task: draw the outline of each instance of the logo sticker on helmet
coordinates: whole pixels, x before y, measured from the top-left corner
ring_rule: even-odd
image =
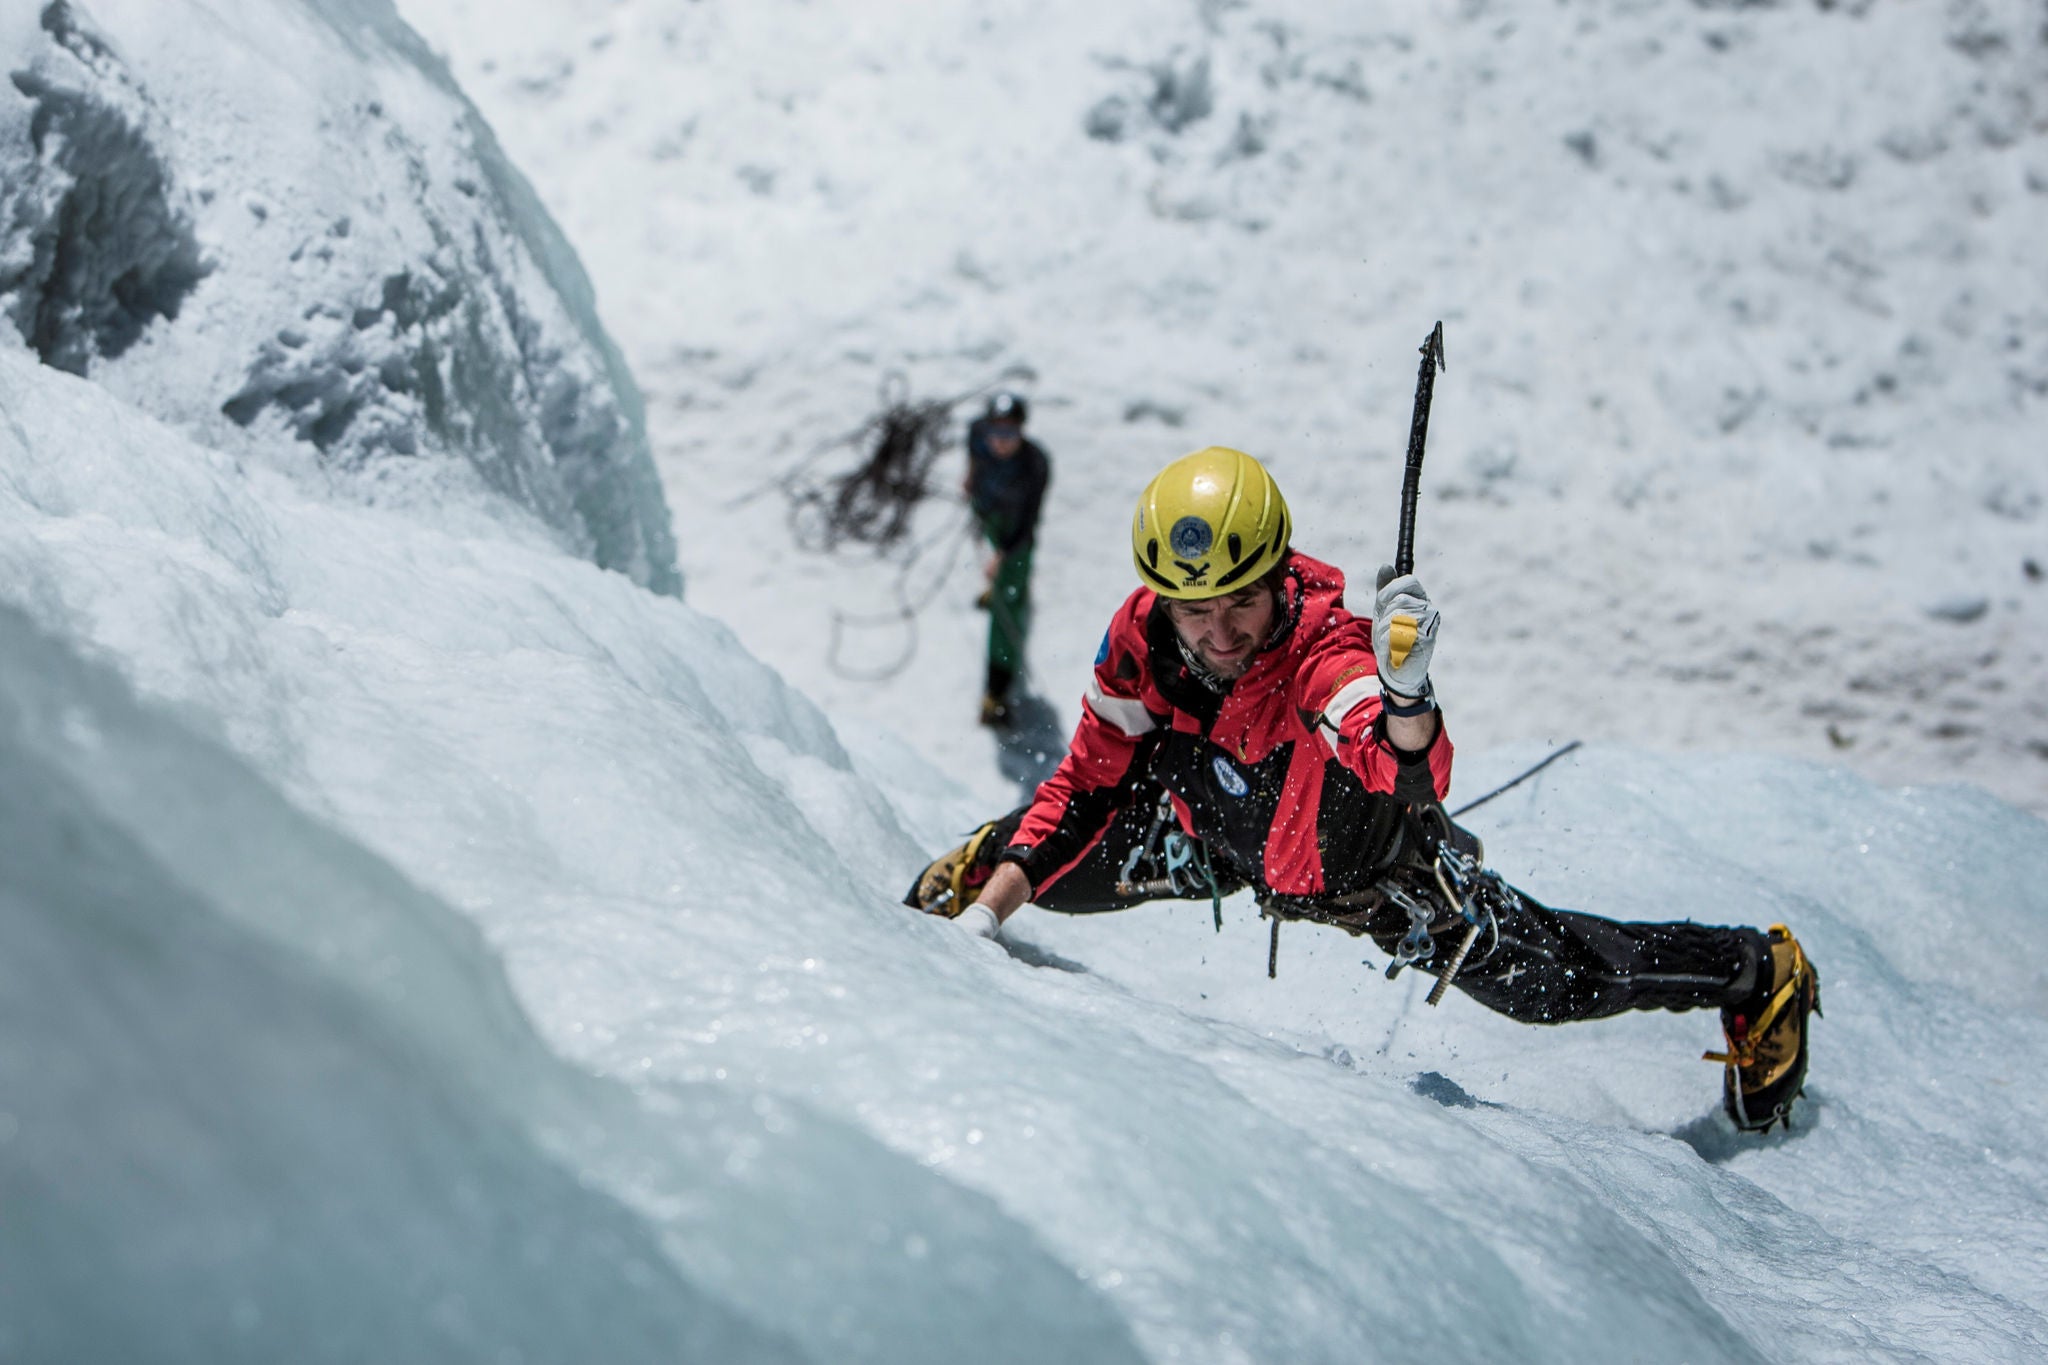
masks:
[[[1245,779],[1223,755],[1216,755],[1212,760],[1212,768],[1222,791],[1234,798],[1241,798],[1247,795],[1250,789]]]
[[[1213,530],[1204,519],[1190,515],[1181,518],[1173,525],[1169,537],[1169,543],[1175,556],[1185,560],[1194,560],[1206,554],[1212,546],[1214,538]]]

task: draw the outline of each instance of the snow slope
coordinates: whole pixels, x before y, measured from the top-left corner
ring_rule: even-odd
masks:
[[[1596,743],[1473,815],[1500,870],[1548,901],[1608,913],[1796,925],[1820,966],[1826,1002],[1802,1124],[1790,1133],[1740,1140],[1719,1114],[1711,1018],[1667,1014],[1530,1030],[1452,998],[1433,1010],[1356,939],[1290,926],[1273,982],[1250,905],[1159,907],[1074,922],[1027,910],[995,945],[892,904],[918,863],[1014,780],[949,709],[971,686],[969,619],[888,695],[918,727],[886,727],[810,655],[781,676],[740,641],[791,648],[803,621],[751,503],[697,523],[684,566],[760,594],[736,623],[633,582],[461,489],[426,480],[395,499],[305,475],[303,445],[283,426],[210,422],[120,371],[128,356],[177,338],[199,296],[83,377],[0,348],[0,763],[0,1183],[0,1358],[1445,1361],[2032,1361],[2048,1353],[2048,1167],[2039,1154],[2048,1043],[2048,825],[1970,785],[1880,788],[1841,767],[1749,753],[1748,731],[1680,755],[1633,743]],[[982,81],[1027,65],[959,61],[989,38],[1041,35],[1017,10],[919,10],[939,77]],[[1466,739],[1458,794],[1483,792],[1547,750]],[[803,411],[773,366],[719,402],[740,423]],[[1305,517],[1336,506],[1345,464],[1299,455],[1286,467]],[[185,129],[261,164],[259,126],[189,101]],[[820,299],[841,275],[794,251],[787,293],[726,273],[736,297]],[[1072,511],[1129,474],[1109,450],[1061,464]],[[1830,14],[1701,11],[1713,24],[1896,22],[1887,10]],[[784,34],[821,64],[854,42],[829,13]],[[231,364],[247,332],[186,335],[192,367]],[[2025,596],[1942,630],[2020,629]],[[1433,501],[1423,523],[1447,538],[1472,499]],[[697,9],[749,34],[781,10]],[[525,309],[552,307],[531,275],[505,276]],[[823,406],[856,365],[812,368]],[[324,8],[338,34],[389,11]],[[1106,154],[1137,155],[1164,133],[1128,131]],[[836,123],[853,161],[876,121]],[[334,123],[322,155],[347,156],[355,125]],[[702,478],[740,485],[750,471],[704,460]],[[1634,602],[1684,585],[1620,579]],[[781,324],[734,309],[731,336]],[[1987,419],[1987,462],[2014,432]],[[423,139],[469,145],[460,119]],[[798,565],[814,585],[855,565]],[[1121,593],[1103,560],[1087,592]],[[1137,8],[1126,38],[1162,40]],[[1203,11],[1227,35],[1243,12]]]
[[[2029,0],[1745,4],[1582,0],[1534,7],[1468,0],[1360,8],[1301,0],[854,4],[672,0],[402,0],[486,112],[590,265],[600,304],[649,396],[649,425],[699,600],[837,715],[896,727],[992,801],[1009,798],[972,723],[979,639],[970,556],[947,559],[958,508],[932,505],[906,595],[926,607],[914,639],[892,617],[899,565],[797,555],[773,481],[799,465],[836,473],[892,370],[929,398],[1021,376],[1057,468],[1038,562],[1034,686],[1069,726],[1101,626],[1126,589],[1129,500],[1167,458],[1217,442],[1268,457],[1296,508],[1299,542],[1365,580],[1391,554],[1417,347],[1437,318],[1447,327],[1418,539],[1419,566],[1448,616],[1438,681],[1467,748],[1576,737],[1671,749],[1745,747],[1842,762],[1887,783],[1964,779],[2048,813],[2048,510],[2041,433],[2048,380],[2048,39]],[[884,683],[861,681],[915,644],[915,664]],[[834,612],[864,620],[831,647]]]
[[[1200,905],[1070,923],[1030,911],[1005,950],[889,904],[907,869],[970,801],[897,744],[870,736],[854,759],[819,713],[697,611],[544,547],[309,496],[289,480],[190,444],[85,382],[0,354],[0,530],[5,746],[23,791],[0,812],[8,866],[5,1182],[16,1217],[0,1220],[0,1341],[29,1356],[377,1356],[874,1360],[2029,1360],[2044,1349],[2040,1082],[2048,1052],[2048,828],[1965,787],[1886,794],[1831,768],[1600,749],[1495,802],[1481,823],[1504,869],[1547,898],[1600,910],[1797,923],[1827,988],[1806,1122],[1793,1134],[1739,1142],[1718,1114],[1708,1018],[1649,1016],[1555,1030],[1516,1028],[1456,999],[1430,1011],[1343,935],[1290,931],[1272,984],[1251,907],[1233,903],[1220,939]],[[1496,781],[1529,755],[1482,757],[1469,777]]]
[[[760,1008],[816,969],[781,950],[786,924],[741,912],[751,895],[799,901],[871,957],[911,934],[936,947],[940,928],[872,909],[862,924],[824,894],[851,877],[827,838],[799,865],[729,855],[760,828],[802,829],[807,811],[766,772],[775,767],[867,862],[911,854],[884,801],[855,782],[827,726],[713,624],[612,574],[525,544],[422,530],[405,518],[320,501],[188,443],[89,386],[0,353],[0,552],[12,607],[5,619],[9,769],[22,779],[9,810],[7,1186],[28,1216],[4,1222],[5,1345],[32,1358],[459,1358],[938,1359],[901,1344],[923,1329],[1028,1359],[1129,1357],[1126,1329],[1015,1221],[792,1093],[759,1082],[697,1086],[628,1061],[609,1087],[592,1083],[582,1049],[618,1039],[598,1012],[550,1040],[586,1066],[570,1067],[543,1049],[470,921],[488,925],[516,985],[530,973],[588,1004],[651,1006],[692,1033],[743,1024],[771,1048],[814,1035],[803,1013]],[[618,953],[672,978],[667,993],[609,978]],[[1000,1266],[1018,1304],[985,1304],[971,1290]],[[137,708],[107,662],[149,687],[157,707]]]

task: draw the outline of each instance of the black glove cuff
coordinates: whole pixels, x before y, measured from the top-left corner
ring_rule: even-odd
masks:
[[[1037,850],[1036,846],[1012,844],[1006,847],[995,861],[996,867],[1006,863],[1016,864],[1025,875],[1034,892],[1041,875],[1035,867]]]
[[[1382,701],[1384,714],[1407,718],[1426,714],[1435,708],[1433,688],[1426,678],[1422,691],[1414,697],[1406,697],[1383,684]]]

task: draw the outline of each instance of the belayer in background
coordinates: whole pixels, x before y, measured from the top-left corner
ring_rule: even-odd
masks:
[[[986,586],[978,602],[990,614],[985,687],[980,710],[980,724],[999,727],[1010,723],[1010,692],[1023,665],[1030,618],[1029,583],[1035,534],[1051,472],[1044,450],[1022,434],[1029,410],[1023,397],[1008,391],[992,395],[982,416],[972,421],[967,434],[968,470],[964,486],[971,509],[992,551],[985,564]]]
[[[1251,455],[1214,446],[1167,465],[1141,494],[1131,532],[1139,583],[1106,630],[1068,754],[1027,805],[985,825],[922,872],[905,901],[989,937],[1025,901],[1068,914],[1113,910],[1159,896],[1212,899],[1248,887],[1274,925],[1299,918],[1370,937],[1398,970],[1414,964],[1488,1008],[1527,1023],[1559,1023],[1645,1009],[1719,1008],[1725,1035],[1723,1105],[1739,1128],[1762,1131],[1787,1118],[1807,1074],[1807,1016],[1818,1009],[1817,975],[1789,929],[1621,922],[1543,905],[1486,869],[1478,839],[1444,814],[1453,758],[1428,673],[1441,617],[1417,578],[1381,569],[1370,620],[1345,609],[1343,573],[1292,548],[1290,511],[1270,475]]]

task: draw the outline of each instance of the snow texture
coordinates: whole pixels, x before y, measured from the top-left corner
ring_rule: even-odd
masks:
[[[648,455],[638,389],[594,315],[588,283],[573,253],[443,68],[380,0],[309,0],[281,5],[250,0],[50,0],[13,6],[0,24],[0,59],[11,79],[0,99],[0,313],[43,362],[103,383],[221,448],[267,450],[373,499],[440,503],[467,486],[493,494],[543,523],[568,547],[660,591],[680,591],[666,508]]]
[[[472,217],[436,217],[489,136],[385,6],[132,2],[0,16],[12,102],[0,126],[9,318],[67,337],[76,365],[0,350],[0,1359],[995,1361],[2031,1362],[2048,1356],[2048,833],[2038,801],[2040,596],[2038,535],[2037,366],[2039,17],[2016,6],[1431,5],[1352,31],[1303,4],[684,4],[416,5],[477,44],[473,72],[588,257],[628,352],[651,378],[693,599],[606,572],[420,455],[307,462],[288,402],[222,415],[284,319],[318,300],[381,310],[363,347],[399,335],[383,303],[429,316],[430,221],[465,223],[432,280],[490,240],[492,317],[537,319],[580,383],[609,373],[565,246],[527,257],[540,209],[480,178]],[[739,500],[845,427],[888,367],[924,367],[930,389],[1029,364],[1039,426],[1060,462],[1040,584],[1039,689],[1071,700],[1126,573],[1127,496],[1163,452],[1272,432],[1306,545],[1368,575],[1398,456],[1412,348],[1441,301],[1451,339],[1421,544],[1449,624],[1436,668],[1462,742],[1453,806],[1521,772],[1568,725],[1596,741],[1471,816],[1499,870],[1547,902],[1614,916],[1795,927],[1823,980],[1807,1098],[1791,1131],[1742,1137],[1720,1115],[1712,1016],[1668,1013],[1531,1029],[1399,978],[1359,939],[1289,925],[1269,982],[1264,927],[1244,899],[1070,919],[1026,909],[991,943],[894,903],[925,857],[1013,795],[1042,755],[975,731],[972,582],[939,583],[916,665],[883,684],[841,679],[821,658],[833,611],[876,610],[902,565],[783,555],[775,499]],[[451,423],[546,423],[546,384],[449,385]],[[1928,349],[1855,401],[1909,332]],[[1799,708],[1833,698],[1839,745]],[[1762,396],[1720,407],[1731,372]]]
[[[983,620],[957,502],[935,498],[915,526],[921,559],[793,554],[778,477],[838,474],[887,374],[971,417],[984,384],[1022,384],[1056,469],[1036,561],[1031,685],[1053,750],[1072,723],[1101,628],[1127,587],[1130,500],[1167,459],[1213,443],[1266,458],[1294,507],[1298,543],[1365,583],[1392,554],[1419,343],[1443,319],[1449,370],[1437,381],[1416,562],[1446,617],[1437,681],[1465,747],[1602,738],[1671,751],[1738,746],[1846,764],[1884,783],[1966,780],[2048,814],[2048,252],[2048,38],[2035,0],[1933,0],[1929,3],[1441,0],[1365,8],[1304,0],[944,0],[878,7],[785,0],[552,0],[524,3],[402,0],[402,9],[446,56],[591,265],[601,307],[641,380],[695,598],[838,716],[896,729],[995,804],[1017,793],[973,725]]]
[[[910,869],[974,808],[966,794],[882,735],[846,747],[823,716],[702,614],[546,548],[313,497],[283,476],[192,445],[90,384],[0,353],[0,745],[21,781],[0,811],[5,1106],[0,1121],[0,1345],[28,1357],[777,1359],[2023,1361],[2043,1352],[2048,1173],[2035,1138],[2048,1040],[2048,826],[1967,787],[1884,793],[1839,770],[1750,756],[1674,759],[1599,747],[1487,806],[1478,822],[1504,871],[1546,899],[1613,915],[1795,923],[1821,969],[1827,1007],[1799,1126],[1765,1140],[1737,1136],[1718,1112],[1712,1017],[1659,1015],[1532,1030],[1452,999],[1432,1010],[1351,938],[1302,926],[1284,936],[1276,985],[1252,906],[1153,908],[1074,921],[1027,911],[998,946],[892,904]],[[1534,755],[1466,757],[1475,792]]]
[[[10,869],[0,913],[0,1094],[0,1355],[33,1359],[944,1360],[966,1341],[991,1360],[1138,1359],[1128,1325],[1019,1219],[798,1093],[627,1067],[603,1083],[544,1048],[471,920],[499,905],[515,938],[550,920],[568,935],[511,964],[580,991],[609,953],[658,943],[686,1013],[729,988],[731,1026],[751,1015],[757,953],[797,981],[812,969],[778,951],[770,918],[719,947],[747,895],[811,899],[814,924],[850,876],[827,841],[785,870],[728,853],[763,828],[803,829],[806,813],[751,756],[779,768],[875,860],[910,856],[884,800],[855,780],[825,721],[701,617],[610,574],[517,543],[455,539],[386,514],[329,505],[188,443],[96,390],[0,353],[0,556],[13,605],[0,610],[0,751],[15,781],[0,812],[0,852]],[[942,947],[936,927],[870,911],[865,932]],[[161,690],[151,707],[83,649]],[[841,891],[830,903],[842,941],[861,933]],[[584,876],[605,865],[626,874],[627,899]],[[550,785],[549,812],[525,803]]]

